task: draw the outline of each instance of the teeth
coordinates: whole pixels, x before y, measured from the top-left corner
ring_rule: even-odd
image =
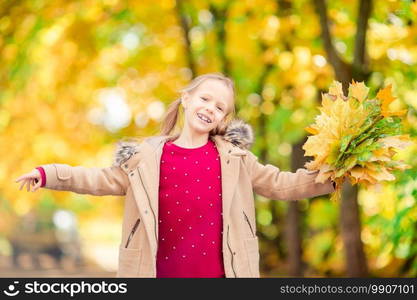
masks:
[[[204,116],[205,115],[197,114],[199,118],[208,123],[211,123],[211,120]]]

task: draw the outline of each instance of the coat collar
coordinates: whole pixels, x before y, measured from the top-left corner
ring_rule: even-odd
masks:
[[[237,154],[243,152],[238,149],[250,149],[250,148],[254,141],[253,131],[250,125],[241,120],[235,119],[227,126],[224,135],[220,135],[210,136],[211,139],[216,142],[217,147],[221,146],[230,149]],[[113,165],[116,166],[120,166],[139,152],[141,147],[150,151],[154,151],[162,144],[169,140],[174,138],[174,136],[170,136],[155,136],[147,138],[142,142],[138,139],[134,138],[129,138],[118,142],[114,156]]]
[[[143,183],[149,197],[149,204],[155,215],[155,222],[159,221],[158,212],[158,200],[160,169],[160,161],[164,143],[174,137],[173,136],[156,136],[148,138],[139,144],[135,141],[128,141],[120,142],[116,152],[114,164],[122,167],[126,172],[130,172],[137,168],[140,176],[143,177]],[[248,149],[253,142],[253,135],[252,128],[247,124],[239,120],[234,120],[227,128],[224,135],[215,135],[210,137],[215,143],[218,150],[221,161],[222,193],[223,218],[227,221],[234,193],[239,177],[239,167],[240,157],[246,154]],[[142,200],[136,199],[139,210],[144,206],[138,202]],[[157,227],[156,225],[156,236],[158,236]]]

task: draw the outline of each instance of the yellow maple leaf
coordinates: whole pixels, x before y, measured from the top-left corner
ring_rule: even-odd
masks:
[[[308,133],[313,134],[314,134],[314,135],[319,133],[319,131],[312,126],[308,126],[310,127],[305,127],[305,129]]]
[[[391,91],[392,85],[391,83],[384,88],[379,90],[376,97],[382,101],[382,106],[383,108],[387,108],[387,107],[391,102],[395,100],[394,96],[393,98]]]
[[[382,101],[381,104],[381,113],[384,117],[395,116],[402,116],[406,114],[408,110],[403,110],[396,112],[389,111],[389,106],[396,98],[392,96],[392,91],[391,93],[392,85],[393,84],[389,84],[378,92],[376,97],[380,100]]]
[[[402,149],[403,149],[413,144],[412,143],[410,140],[409,135],[399,135],[395,136],[390,136],[378,139],[378,142],[383,143],[386,148],[391,147]]]
[[[406,108],[405,110],[401,110],[396,112],[391,112],[385,111],[383,115],[385,116],[383,117],[396,116],[404,116],[407,112],[408,111]]]
[[[329,88],[329,94],[332,95],[342,98],[344,97],[343,92],[342,85],[343,84],[337,81],[333,81]]]
[[[313,160],[304,165],[309,170],[319,170],[315,183],[323,183],[330,179],[336,182],[336,189],[331,199],[340,199],[343,180],[347,177],[352,184],[360,184],[365,187],[374,185],[381,181],[391,181],[396,178],[390,172],[394,170],[403,170],[409,168],[405,163],[392,160],[396,153],[395,149],[408,147],[411,143],[409,136],[405,135],[390,136],[378,139],[381,147],[372,151],[372,155],[365,163],[359,162],[356,156],[339,152],[345,151],[351,140],[359,136],[364,125],[369,118],[371,111],[368,105],[363,105],[367,99],[369,90],[364,83],[352,81],[349,87],[349,97],[344,97],[341,83],[334,81],[329,89],[328,93],[322,93],[322,104],[319,108],[321,114],[315,117],[315,123],[304,129],[311,134],[302,147],[305,151],[305,156],[314,156]],[[388,116],[395,115],[400,116],[406,111],[390,112],[387,107],[395,100],[391,93],[391,84],[377,93],[377,100],[369,100],[369,104],[380,100],[382,113]]]
[[[390,181],[395,180],[395,176],[394,176],[390,173],[388,171],[385,167],[379,164],[376,164],[372,162],[370,162],[365,164],[367,169],[367,174],[377,181],[384,181],[382,180]]]
[[[365,100],[368,94],[369,90],[368,86],[367,88],[363,81],[361,82],[355,82],[353,79],[352,82],[349,86],[349,97],[353,97],[355,98],[361,102]]]
[[[306,156],[313,156],[315,160],[304,165],[311,170],[321,170],[319,179],[327,175],[323,165],[334,162],[340,154],[340,143],[343,136],[349,135],[353,136],[357,134],[360,127],[366,119],[368,113],[362,105],[356,105],[351,102],[355,102],[359,101],[351,98],[346,101],[341,97],[342,93],[342,85],[338,82],[334,82],[331,88],[331,92],[322,95],[322,105],[319,109],[322,113],[315,118],[315,123],[305,128],[306,131],[313,135],[309,137],[303,147]],[[336,170],[332,170],[333,175]]]
[[[391,159],[389,155],[388,150],[387,148],[382,148],[372,151],[372,153],[373,154],[369,159],[369,161],[390,161]]]
[[[323,163],[321,164],[320,165],[319,172],[315,179],[315,182],[318,183],[325,183],[330,177],[333,181],[334,177],[335,176],[331,176],[334,174],[335,168],[329,164]],[[317,169],[311,169],[311,166],[314,166],[311,161],[307,163],[306,162],[305,166],[309,171],[316,170]]]
[[[403,170],[401,171],[412,168],[411,166],[407,164],[403,161],[398,161],[397,166],[396,164],[395,169],[399,170]]]

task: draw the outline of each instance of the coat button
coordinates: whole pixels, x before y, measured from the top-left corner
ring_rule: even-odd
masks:
[[[233,255],[236,255],[236,252],[233,252]]]
[[[231,150],[229,150],[228,153],[231,153]]]
[[[227,160],[227,164],[229,164],[230,160]]]

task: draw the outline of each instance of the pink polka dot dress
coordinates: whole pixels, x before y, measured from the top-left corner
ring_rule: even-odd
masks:
[[[222,253],[222,205],[221,172],[220,158],[214,142],[210,140],[203,146],[191,149],[179,147],[170,141],[166,142],[163,148],[160,167],[159,204],[159,236],[157,258],[157,277],[185,277],[189,278],[196,277],[225,277]]]

